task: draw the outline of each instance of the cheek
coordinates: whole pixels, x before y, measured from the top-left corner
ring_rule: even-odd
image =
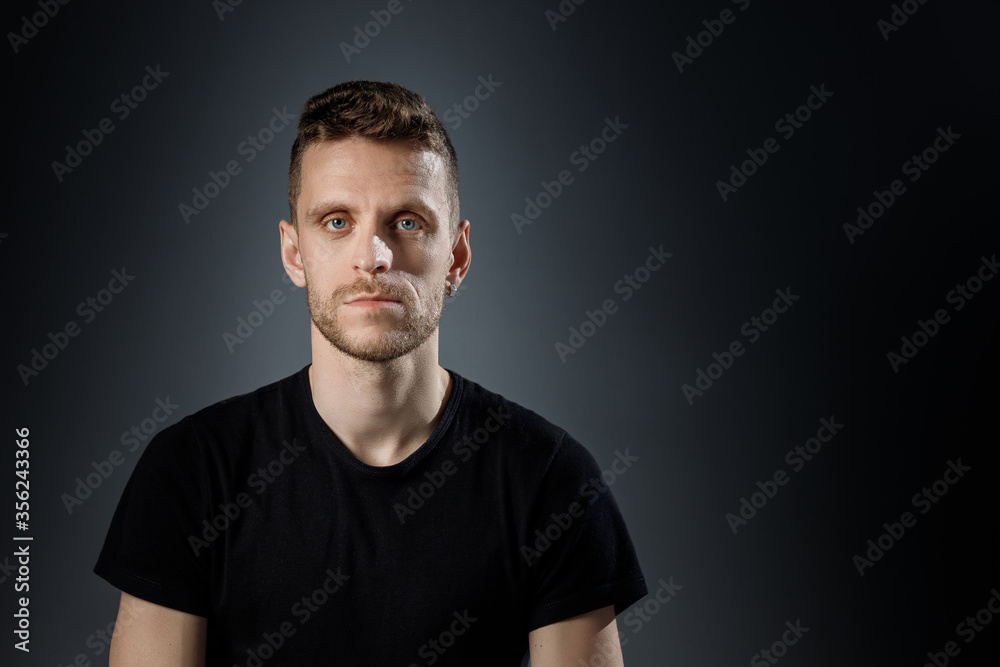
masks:
[[[302,248],[302,262],[308,277],[311,281],[329,282],[336,273],[339,266],[335,253],[329,248],[321,244],[313,243]]]
[[[393,251],[390,273],[390,278],[402,279],[413,284],[421,294],[427,290],[426,286],[440,281],[446,273],[447,257],[442,257],[438,254],[431,254],[415,248],[398,247],[394,248],[390,247]]]
[[[304,246],[304,252],[307,259],[313,266],[321,264],[328,263],[333,259],[333,249],[327,244],[321,243],[314,239],[310,239],[310,242]]]
[[[432,252],[428,252],[424,257],[422,270],[425,276],[433,276],[435,280],[442,277],[446,274],[451,263],[451,247],[438,247]]]

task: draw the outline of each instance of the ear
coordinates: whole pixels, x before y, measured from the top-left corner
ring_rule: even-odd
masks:
[[[279,224],[281,251],[281,259],[287,274],[295,285],[300,288],[305,287],[305,274],[299,244],[298,233],[294,226],[286,220],[281,220]]]
[[[471,248],[469,238],[470,221],[466,219],[460,222],[457,229],[451,253],[451,264],[447,276],[448,280],[458,286],[464,278],[471,263]]]

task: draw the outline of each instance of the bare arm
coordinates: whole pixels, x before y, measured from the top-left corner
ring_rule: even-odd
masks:
[[[578,667],[582,665],[600,665],[610,667],[624,667],[613,605],[533,630],[529,633],[530,667]]]
[[[119,610],[110,648],[109,657],[109,667],[131,667],[137,665],[152,667],[204,667],[208,619],[158,605],[122,592]]]

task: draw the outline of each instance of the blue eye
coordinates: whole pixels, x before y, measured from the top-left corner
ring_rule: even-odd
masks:
[[[397,222],[396,224],[400,226],[400,228],[406,231],[415,231],[418,227],[418,223],[411,219],[404,219]]]
[[[331,229],[337,230],[341,230],[346,228],[347,224],[346,220],[339,218],[334,218],[326,222],[326,226]]]

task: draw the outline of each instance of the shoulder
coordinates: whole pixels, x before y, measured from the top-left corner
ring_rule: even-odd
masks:
[[[462,377],[464,397],[463,402],[472,422],[466,426],[473,438],[481,428],[491,440],[502,442],[505,456],[519,459],[524,465],[531,465],[543,473],[550,470],[556,474],[591,472],[597,463],[590,451],[567,431],[533,410],[522,405],[467,378]]]
[[[185,457],[197,454],[205,455],[205,447],[215,448],[231,443],[247,443],[260,433],[276,432],[274,426],[287,422],[289,408],[296,402],[295,395],[299,390],[305,368],[289,376],[249,392],[221,400],[184,417],[161,431],[149,442],[143,455],[147,459],[157,459]]]
[[[200,423],[210,425],[222,423],[229,424],[238,423],[248,418],[250,422],[255,422],[254,418],[258,418],[281,412],[301,389],[308,366],[288,376],[244,394],[229,397],[195,412],[191,417]]]

